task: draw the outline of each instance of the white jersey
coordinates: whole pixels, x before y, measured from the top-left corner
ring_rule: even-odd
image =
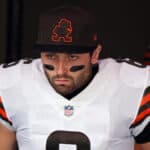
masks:
[[[0,68],[0,105],[1,109],[0,114],[0,121],[7,127],[16,132],[19,150],[40,150],[51,149],[56,150],[58,146],[60,150],[77,150],[77,147],[83,150],[133,150],[134,140],[133,136],[138,136],[144,129],[150,120],[148,116],[146,121],[142,121],[135,126],[138,112],[142,99],[148,76],[147,69],[143,68],[139,69],[139,68],[124,62],[119,63],[112,59],[107,59],[99,61],[99,70],[89,85],[77,95],[70,100],[70,101],[57,93],[54,90],[49,83],[44,73],[42,64],[40,59],[36,59],[29,63],[22,60],[10,67]]]

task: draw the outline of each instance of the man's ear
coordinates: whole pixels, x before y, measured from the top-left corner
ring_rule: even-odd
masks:
[[[99,58],[100,53],[102,49],[102,45],[98,44],[100,45],[97,45],[96,49],[94,50],[92,54],[91,61],[92,64],[96,64]]]

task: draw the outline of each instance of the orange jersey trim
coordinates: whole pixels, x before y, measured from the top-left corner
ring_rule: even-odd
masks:
[[[150,93],[148,94],[147,94],[144,96],[140,105],[140,107],[144,105],[149,102],[150,102]]]
[[[148,104],[150,101],[150,93],[148,93],[144,96],[143,96],[140,106],[139,112],[133,123],[133,125],[135,125],[142,121],[145,117],[146,119],[146,116],[150,115],[150,107],[146,108],[144,109],[146,110],[140,111],[140,110],[143,106],[144,108],[144,105]]]
[[[138,115],[135,120],[133,124],[134,125],[143,120],[146,116],[150,115],[150,108],[149,108],[145,110]]]
[[[7,120],[9,120],[6,113],[4,109],[0,108],[0,116],[1,116]]]
[[[12,125],[12,123],[9,119],[6,112],[5,111],[2,101],[2,99],[0,95],[0,117],[4,120],[8,122],[8,123]]]

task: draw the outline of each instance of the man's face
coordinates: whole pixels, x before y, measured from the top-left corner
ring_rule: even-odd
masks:
[[[88,82],[92,74],[92,65],[93,63],[92,58],[89,53],[77,54],[62,53],[50,52],[42,52],[41,55],[42,63],[44,64],[44,68],[49,81],[57,93],[61,93],[59,94],[66,96],[64,95],[70,94],[77,89],[81,87]]]

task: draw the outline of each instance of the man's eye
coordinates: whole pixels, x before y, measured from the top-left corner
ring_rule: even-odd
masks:
[[[70,58],[70,60],[76,60],[80,57],[73,55],[71,55]]]
[[[57,57],[54,55],[48,54],[47,57],[49,59],[55,59]]]

